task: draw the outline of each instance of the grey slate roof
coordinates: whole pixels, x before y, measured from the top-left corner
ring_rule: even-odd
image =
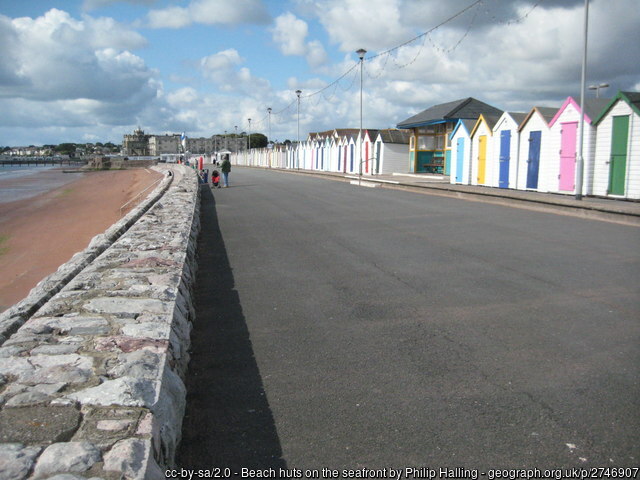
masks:
[[[493,129],[499,119],[500,119],[501,115],[493,115],[487,114],[483,116],[486,122],[490,129]]]
[[[485,103],[472,97],[467,98],[445,103],[433,106],[397,124],[397,128],[412,128],[439,122],[446,120],[469,119],[477,120],[480,114],[497,115],[502,115],[502,110]]]
[[[384,130],[380,130],[379,133],[384,143],[408,144],[412,133],[406,130],[392,129],[386,129]]]
[[[518,125],[520,125],[527,115],[527,113],[517,112],[509,112],[509,114],[513,119],[516,123]]]
[[[518,130],[521,131],[526,123],[527,123],[533,114],[537,111],[543,118],[548,125],[554,117],[558,110],[558,108],[552,107],[542,107],[534,106],[525,117],[523,121],[519,125]]]
[[[608,104],[612,100],[609,98],[586,98],[584,108],[585,114],[593,121]],[[579,96],[577,101],[579,102]]]

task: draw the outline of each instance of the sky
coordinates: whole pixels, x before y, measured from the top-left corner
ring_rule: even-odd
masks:
[[[13,146],[98,142],[121,143],[123,135],[139,127],[149,134],[183,133],[190,137],[239,132],[264,133],[273,141],[296,140],[306,138],[308,133],[339,128],[359,128],[361,75],[363,128],[393,128],[398,123],[430,106],[472,96],[504,110],[527,112],[534,106],[560,106],[569,94],[579,98],[583,44],[585,0],[45,0],[0,0],[0,145]],[[590,0],[587,71],[587,85],[605,83],[611,86],[600,91],[600,97],[613,97],[618,90],[640,91],[640,0]],[[361,65],[355,51],[368,50]],[[302,90],[298,112],[297,89]]]

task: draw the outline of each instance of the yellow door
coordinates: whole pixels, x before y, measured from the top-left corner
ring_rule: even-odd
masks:
[[[478,173],[477,180],[478,184],[485,184],[486,160],[486,154],[487,136],[483,135],[479,137],[479,144],[478,167]]]

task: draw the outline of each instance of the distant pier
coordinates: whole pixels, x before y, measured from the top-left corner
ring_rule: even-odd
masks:
[[[31,157],[19,157],[21,158],[10,157],[0,158],[0,167],[13,166],[36,166],[61,165],[59,166],[68,165],[83,165],[87,164],[87,160],[77,157],[60,157],[35,156]]]

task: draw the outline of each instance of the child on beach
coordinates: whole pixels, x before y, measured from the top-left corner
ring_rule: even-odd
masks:
[[[220,188],[220,176],[218,171],[214,169],[211,175],[211,182],[213,187]]]

